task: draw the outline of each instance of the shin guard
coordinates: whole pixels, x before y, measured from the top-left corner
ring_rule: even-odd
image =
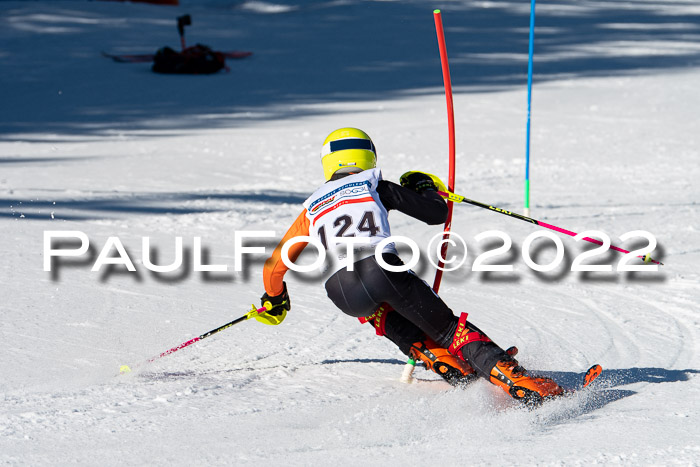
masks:
[[[462,313],[459,319],[457,327],[454,335],[453,340],[448,349],[450,353],[459,357],[463,358],[460,350],[466,345],[473,342],[492,342],[489,337],[477,330],[471,328],[467,320],[468,313]]]
[[[372,315],[366,317],[362,317],[358,318],[361,323],[370,323],[374,326],[376,334],[379,336],[384,336],[385,332],[386,318],[388,313],[394,309],[387,304],[383,302]]]

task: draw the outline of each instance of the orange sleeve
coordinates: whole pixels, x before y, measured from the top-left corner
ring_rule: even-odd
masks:
[[[263,280],[266,293],[271,296],[275,296],[280,294],[284,291],[283,278],[289,268],[282,262],[281,255],[281,251],[284,244],[290,239],[299,236],[308,236],[310,223],[306,215],[306,209],[304,209],[288,230],[273,252],[272,256],[266,260],[263,269]],[[300,242],[295,244],[289,249],[288,254],[289,259],[293,262],[296,260],[308,243],[309,242]]]

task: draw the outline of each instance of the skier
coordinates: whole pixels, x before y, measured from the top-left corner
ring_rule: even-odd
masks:
[[[432,289],[412,271],[391,271],[392,267],[404,266],[393,243],[384,242],[380,256],[384,263],[383,268],[375,256],[375,247],[391,236],[388,211],[395,209],[431,225],[443,224],[447,215],[447,204],[437,192],[438,185],[444,189],[444,185],[435,177],[419,172],[409,172],[400,177],[401,186],[382,179],[381,171],[376,166],[376,149],[370,137],[364,131],[354,128],[342,128],[332,132],[323,143],[321,161],[327,182],[319,188],[303,203],[304,209],[284,236],[264,266],[263,277],[265,292],[260,301],[267,310],[263,319],[282,321],[292,304],[283,278],[288,268],[281,259],[282,247],[289,240],[300,235],[318,239],[334,259],[333,272],[325,284],[328,297],[344,313],[374,325],[377,333],[390,339],[406,354],[422,361],[431,369],[453,384],[480,376],[500,387],[511,396],[530,404],[536,404],[547,398],[563,394],[562,388],[549,378],[530,375],[513,357],[518,349],[503,350],[467,319],[467,312],[457,317]],[[289,247],[288,256],[293,263],[308,243],[300,242]],[[355,237],[353,245],[347,246],[347,237]],[[351,252],[355,258],[351,264],[348,260]]]

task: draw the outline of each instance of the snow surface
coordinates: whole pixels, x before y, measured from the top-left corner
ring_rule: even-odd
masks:
[[[522,408],[484,380],[456,390],[419,368],[415,385],[399,383],[404,357],[391,343],[335,309],[324,294],[321,274],[290,274],[287,279],[294,307],[278,328],[247,321],[127,375],[117,375],[119,365],[134,364],[242,315],[261,293],[262,255],[253,256],[242,272],[234,272],[234,231],[274,230],[278,239],[299,212],[299,204],[323,179],[317,154],[327,132],[342,126],[359,126],[373,135],[385,177],[394,180],[407,169],[447,175],[446,105],[431,10],[443,11],[454,88],[457,130],[457,193],[519,213],[522,209],[529,1],[265,1],[181,0],[181,7],[93,1],[0,1],[0,282],[0,338],[0,464],[181,465],[191,464],[310,465],[700,464],[699,287],[700,103],[700,6],[694,1],[549,1],[538,6],[532,124],[532,217],[575,231],[600,229],[626,249],[634,245],[617,237],[631,230],[647,230],[659,240],[656,255],[666,264],[656,273],[572,273],[566,268],[585,247],[564,236],[566,262],[552,273],[536,274],[525,265],[519,250],[534,226],[474,206],[456,206],[453,229],[469,241],[470,257],[463,268],[445,275],[440,294],[456,312],[464,311],[501,346],[518,345],[522,364],[571,386],[594,361],[606,367],[597,387],[531,412]],[[252,58],[228,62],[232,71],[211,76],[164,76],[151,73],[148,64],[117,64],[99,53],[151,53],[163,45],[178,46],[174,17],[192,14],[186,39],[224,50],[252,50]],[[92,242],[88,257],[63,260],[54,272],[43,271],[43,232],[49,230],[83,230]],[[488,248],[473,236],[493,229],[508,232],[515,245],[502,261],[516,265],[513,273],[477,273],[470,270],[475,255]],[[137,274],[118,267],[89,271],[108,237],[119,237],[136,265]],[[149,237],[159,265],[171,263],[177,236],[183,237],[186,265],[171,275],[151,273],[142,264],[142,237]],[[392,213],[393,234],[410,235],[423,246],[440,230]],[[207,263],[228,265],[229,272],[192,272],[193,237],[201,237]],[[538,262],[546,263],[554,251],[539,246]],[[610,253],[602,262],[615,265],[621,255]],[[431,281],[433,269],[421,266],[420,275]]]

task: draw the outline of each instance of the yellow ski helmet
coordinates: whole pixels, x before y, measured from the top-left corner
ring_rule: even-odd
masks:
[[[354,128],[341,128],[330,133],[324,142],[321,152],[321,160],[324,172],[325,179],[330,180],[333,175],[337,172],[345,173],[369,169],[376,167],[376,149],[371,139],[364,131]]]

